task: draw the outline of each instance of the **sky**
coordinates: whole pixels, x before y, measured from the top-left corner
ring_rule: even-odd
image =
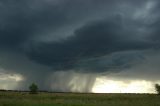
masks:
[[[37,84],[41,90],[45,90],[63,92],[83,92],[106,93],[155,93],[154,86],[155,83],[160,83],[160,35],[160,1],[158,0],[0,0],[0,89],[24,90],[28,90],[28,86],[33,82]]]

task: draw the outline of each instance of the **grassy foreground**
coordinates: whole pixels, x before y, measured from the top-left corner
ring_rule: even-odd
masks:
[[[89,94],[71,93],[43,93],[35,94],[30,94],[26,92],[0,92],[0,106],[160,106],[160,96],[151,94],[150,95],[148,94]]]

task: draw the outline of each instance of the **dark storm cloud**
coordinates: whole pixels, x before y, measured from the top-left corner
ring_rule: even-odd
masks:
[[[134,36],[134,34],[130,35],[128,34],[131,34],[124,31],[126,30],[122,24],[120,19],[116,17],[115,19],[107,20],[100,21],[91,23],[75,31],[74,35],[70,37],[66,40],[59,42],[50,43],[44,44],[44,43],[33,46],[31,50],[29,52],[30,58],[40,63],[52,66],[53,68],[62,70],[66,70],[74,68],[77,68],[73,66],[75,65],[77,61],[90,58],[99,57],[116,52],[122,51],[137,50],[142,50],[147,49],[154,45],[151,44],[153,43],[143,41],[139,41],[129,36]],[[92,68],[94,66],[90,66],[92,70]],[[100,69],[96,71],[101,71]],[[83,67],[78,67],[81,68]]]
[[[4,48],[13,49],[13,47],[20,47],[19,52],[28,52],[24,54],[27,54],[33,60],[34,60],[38,63],[40,63],[54,67],[54,69],[62,69],[66,70],[74,68],[74,64],[79,60],[84,59],[93,58],[96,56],[102,56],[106,55],[110,53],[129,50],[138,50],[150,48],[152,46],[151,42],[145,41],[145,39],[142,40],[137,38],[142,33],[138,31],[138,28],[142,27],[146,24],[137,20],[129,19],[132,17],[125,16],[131,11],[135,11],[135,7],[140,8],[139,6],[143,6],[144,2],[143,0],[137,3],[137,1],[111,1],[99,1],[93,0],[81,1],[75,0],[59,1],[55,0],[51,1],[47,0],[46,1],[40,0],[39,2],[30,0],[26,1],[9,1],[7,0],[5,1],[1,0],[1,12],[2,20],[1,18],[0,41],[1,47]],[[68,25],[68,26],[82,21],[84,25],[79,28],[74,28],[73,31],[74,34],[67,36],[72,36],[57,42],[49,42],[42,43],[37,40],[42,36],[46,36],[44,32],[52,30],[55,31],[60,29]],[[125,8],[120,6],[132,6],[127,11],[123,12]],[[51,39],[55,40],[57,36],[53,33]],[[44,35],[40,35],[42,31]],[[117,5],[117,8],[113,7]],[[63,39],[63,34],[61,35]],[[92,17],[95,16],[96,18]],[[96,20],[98,21],[91,21]]]
[[[24,43],[25,43],[29,40],[33,39],[35,35],[36,36],[40,37],[41,33],[47,31],[55,31],[62,27],[67,26],[68,26],[82,22],[85,20],[93,20],[99,17],[105,17],[109,14],[111,14],[115,12],[116,8],[111,7],[119,3],[123,3],[122,1],[118,2],[114,1],[107,1],[103,0],[99,1],[93,0],[82,1],[74,0],[68,0],[64,1],[52,0],[54,1],[46,0],[47,1],[42,0],[36,1],[38,0],[26,0],[28,1],[20,0],[16,0],[12,1],[8,0],[1,0],[0,3],[0,9],[1,7],[0,14],[1,17],[0,22],[1,22],[0,29],[0,39],[1,45],[6,46],[20,46]],[[53,39],[55,39],[54,36],[57,37],[56,35],[53,34]],[[134,2],[131,3],[135,4]],[[141,4],[140,1],[139,4]],[[64,35],[59,35],[62,36]]]
[[[136,64],[143,61],[145,64],[145,58],[141,52],[142,51],[148,49],[157,49],[157,45],[159,45],[159,15],[159,0],[94,0],[0,0],[0,67],[9,72],[13,72],[21,74],[26,78],[26,83],[34,81],[36,82],[45,88],[46,80],[49,75],[56,71],[66,71],[65,74],[71,70],[86,74],[86,72],[91,73],[93,72],[98,73],[107,71],[113,72],[113,66],[119,68],[118,72],[121,70],[132,67]],[[60,87],[56,84],[64,85],[66,76],[59,77],[55,77],[55,86]],[[67,85],[73,79],[75,74],[73,74],[66,81],[66,86],[71,90],[73,84],[70,86]],[[95,79],[92,76],[89,80],[91,79],[92,84],[88,87],[84,87],[84,89],[90,89]],[[54,77],[59,74],[54,73]],[[88,86],[87,82],[84,86]],[[88,76],[86,76],[86,83]]]
[[[160,47],[159,45],[160,43],[160,35],[159,37],[160,31],[160,20],[158,20],[156,21],[148,27],[153,31],[151,32],[155,33],[148,38],[150,39],[154,42],[157,42],[157,45],[155,46]]]
[[[1,46],[17,46],[21,45],[27,41],[33,39],[34,35],[35,36],[37,35],[34,33],[38,33],[38,31],[43,30],[46,28],[48,28],[52,27],[52,29],[57,29],[55,28],[62,24],[67,20],[65,16],[64,17],[64,12],[60,12],[62,11],[58,10],[58,7],[51,7],[53,6],[48,7],[45,3],[44,6],[41,6],[43,4],[38,4],[36,5],[40,5],[40,7],[35,7],[37,2],[36,1],[30,2],[32,1],[18,1],[20,0],[15,1],[11,1],[5,0],[7,1],[1,1],[1,8],[0,13],[1,19],[0,36],[0,42]]]

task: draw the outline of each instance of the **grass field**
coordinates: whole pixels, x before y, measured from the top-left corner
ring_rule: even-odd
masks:
[[[34,94],[30,94],[26,92],[0,92],[0,106],[160,106],[160,96],[152,94],[90,94],[72,93],[44,93]]]

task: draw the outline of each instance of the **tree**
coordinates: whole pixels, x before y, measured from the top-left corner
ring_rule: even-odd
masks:
[[[158,95],[160,95],[160,85],[159,84],[155,84],[155,88]]]
[[[37,94],[38,92],[38,86],[34,83],[32,83],[29,87],[30,93],[33,94]]]

